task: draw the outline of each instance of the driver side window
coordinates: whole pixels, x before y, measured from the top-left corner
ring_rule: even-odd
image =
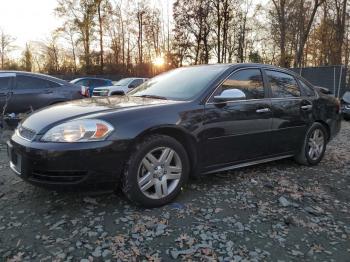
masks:
[[[265,98],[264,86],[263,81],[262,74],[260,69],[244,69],[232,74],[229,78],[227,78],[215,93],[215,96],[219,95],[225,90],[233,89],[237,89],[241,91],[245,94],[247,100],[256,99],[261,99]]]

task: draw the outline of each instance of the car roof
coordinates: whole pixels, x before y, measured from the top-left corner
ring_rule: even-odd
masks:
[[[119,80],[118,81],[126,79],[134,80],[141,79],[146,79],[148,78],[138,77],[129,77],[125,78],[122,78]]]
[[[38,77],[44,79],[48,80],[62,84],[69,84],[68,82],[62,79],[47,75],[39,73],[28,72],[24,71],[6,70],[0,70],[0,74],[4,73],[17,74],[28,76]]]
[[[281,67],[267,64],[255,63],[229,63],[225,64],[211,64],[199,65],[187,66],[190,67],[220,67],[224,69],[231,70],[242,68],[247,68],[254,67],[266,69],[281,71],[294,76],[305,81],[306,81],[304,78],[295,72],[286,68]]]
[[[96,77],[83,77],[79,78],[73,79],[71,81],[75,80],[76,81],[88,79],[91,80],[97,80],[112,81],[109,79],[102,78]]]
[[[190,67],[220,67],[230,69],[228,68],[233,68],[238,67],[236,68],[245,67],[256,67],[268,69],[284,71],[295,74],[296,73],[286,68],[284,68],[277,66],[267,64],[255,63],[224,63],[222,64],[213,64],[197,65],[187,66]]]

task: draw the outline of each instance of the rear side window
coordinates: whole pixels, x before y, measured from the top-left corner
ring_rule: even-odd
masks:
[[[1,77],[0,75],[0,92],[4,92],[9,90],[11,87],[11,81],[12,77]]]
[[[20,75],[16,77],[16,88],[19,89],[35,89],[52,88],[60,86],[59,84],[43,79],[35,77],[25,76],[20,76]]]
[[[275,98],[283,98],[296,97],[300,97],[300,90],[298,85],[294,77],[288,74],[276,71],[266,70],[265,70],[268,77],[268,81],[269,81],[272,92],[272,97]]]
[[[220,95],[224,90],[233,89],[238,89],[244,92],[247,100],[252,99],[263,99],[265,96],[263,81],[262,76],[260,69],[244,69],[232,74],[229,78],[225,80],[215,95]]]
[[[301,80],[299,80],[300,85],[304,92],[307,97],[311,97],[315,95],[315,90],[314,92],[313,88],[306,84]]]

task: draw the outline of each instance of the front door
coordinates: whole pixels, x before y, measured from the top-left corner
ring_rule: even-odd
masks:
[[[269,154],[269,133],[271,130],[272,119],[271,106],[271,101],[268,97],[260,68],[250,68],[248,69],[242,69],[231,74],[214,93],[205,106],[205,113],[203,126],[204,130],[201,135],[203,143],[203,162],[209,164],[204,171],[210,171],[210,169],[216,169],[226,165],[257,159],[265,156]],[[223,103],[215,103],[213,97],[221,94],[223,91],[230,89],[238,89],[244,92],[246,98],[239,101],[230,101]]]
[[[25,75],[17,74],[16,79],[16,83],[13,89],[13,93],[11,101],[9,105],[8,111],[16,113],[25,113],[49,105],[50,101],[54,101],[55,95],[54,88],[60,85],[51,81],[40,78],[33,76],[29,76]]]

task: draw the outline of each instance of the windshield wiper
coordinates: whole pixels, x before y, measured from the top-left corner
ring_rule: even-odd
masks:
[[[136,97],[151,98],[158,99],[167,100],[167,98],[162,96],[152,95],[139,95],[141,96],[136,96]]]

